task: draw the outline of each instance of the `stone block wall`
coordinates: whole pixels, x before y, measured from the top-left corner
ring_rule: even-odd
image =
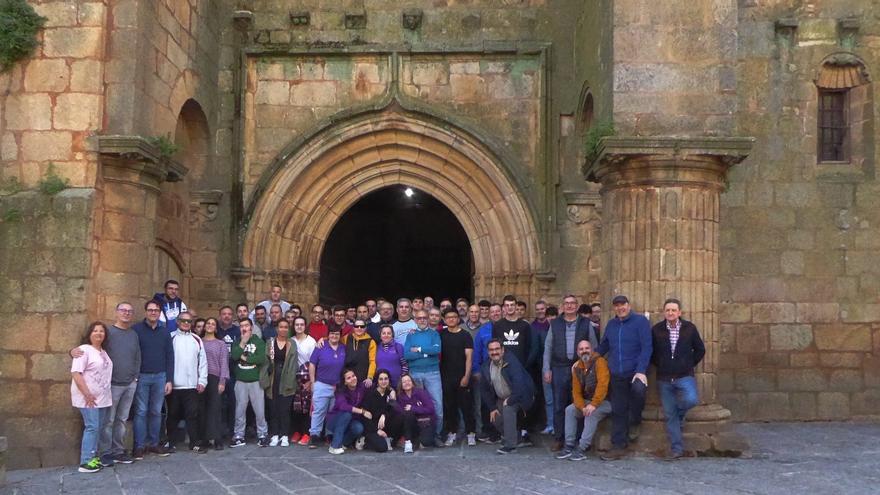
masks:
[[[70,359],[66,352],[79,344],[88,322],[89,296],[96,286],[91,278],[92,240],[94,225],[92,218],[96,192],[89,188],[69,188],[52,197],[32,190],[1,196],[0,247],[0,316],[6,323],[0,330],[0,435],[8,438],[9,448],[5,462],[10,469],[69,464],[77,458],[81,421],[70,403]],[[18,213],[14,218],[7,213],[14,210]]]
[[[873,77],[880,68],[880,22],[867,14],[868,2],[805,2],[796,9],[788,2],[741,2],[738,32],[738,133],[758,138],[750,159],[730,170],[728,191],[722,195],[721,270],[721,339],[722,349],[719,397],[738,419],[778,420],[791,419],[820,420],[879,416],[880,404],[880,290],[876,269],[880,246],[880,191],[873,172],[877,156],[875,132],[852,134],[853,146],[871,151],[855,164],[817,162],[817,89],[814,81],[825,58],[832,53],[847,52],[860,57]],[[876,84],[869,84],[852,93],[861,100],[861,120],[867,112],[878,116]],[[842,21],[852,17],[862,21],[853,35]]]

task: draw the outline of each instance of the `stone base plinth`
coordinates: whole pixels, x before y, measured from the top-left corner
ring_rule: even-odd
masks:
[[[686,455],[693,457],[699,456],[746,457],[750,456],[750,445],[748,439],[735,431],[729,419],[731,413],[718,404],[698,406],[689,412],[683,431],[684,446]],[[669,443],[666,435],[664,418],[661,409],[648,406],[644,411],[639,440],[630,443],[629,449],[634,452],[651,455],[664,456],[669,450]],[[596,436],[594,443],[599,451],[611,450],[611,417],[602,422]]]
[[[6,482],[6,456],[7,446],[8,446],[6,437],[0,437],[0,486],[3,486]]]

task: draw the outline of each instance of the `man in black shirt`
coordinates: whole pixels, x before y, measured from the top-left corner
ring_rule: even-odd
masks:
[[[443,389],[445,429],[447,433],[445,444],[450,447],[456,442],[456,438],[459,427],[459,411],[464,418],[467,441],[470,446],[476,445],[476,428],[470,380],[472,368],[473,340],[469,332],[463,330],[460,325],[460,316],[455,308],[448,308],[443,315],[447,329],[440,333],[442,354],[441,352],[440,371]]]
[[[527,370],[532,367],[537,357],[538,346],[537,342],[533,342],[531,326],[527,321],[518,317],[516,298],[512,295],[505,295],[502,301],[503,318],[492,324],[492,337],[501,341],[507,360],[513,356]],[[525,430],[521,428],[521,437],[520,446],[530,446],[531,442]],[[526,426],[534,426],[530,424]]]

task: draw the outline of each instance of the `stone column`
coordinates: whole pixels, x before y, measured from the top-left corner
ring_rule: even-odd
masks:
[[[602,199],[602,293],[603,307],[611,309],[610,301],[616,293],[629,296],[634,311],[648,312],[652,323],[662,320],[663,301],[674,296],[682,301],[684,317],[697,325],[708,351],[696,372],[701,402],[688,416],[689,421],[686,431],[686,448],[702,452],[736,453],[748,447],[727,428],[730,412],[716,402],[716,380],[720,351],[718,310],[719,306],[720,194],[725,188],[727,169],[747,157],[753,142],[752,138],[719,138],[613,137],[604,139],[598,159],[585,170],[588,180],[600,182]],[[661,410],[656,405],[646,408],[645,417],[649,421],[637,446],[644,450],[657,450],[666,446]]]
[[[115,306],[121,300],[131,301],[140,315],[139,307],[145,299],[153,295],[157,288],[151,286],[153,251],[156,241],[156,212],[161,184],[165,181],[178,181],[186,174],[186,168],[160,155],[156,149],[139,136],[100,136],[99,141],[103,200],[101,226],[97,236],[98,242],[96,311],[101,318],[112,317]]]

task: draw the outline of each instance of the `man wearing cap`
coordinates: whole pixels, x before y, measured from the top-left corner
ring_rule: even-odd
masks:
[[[635,441],[638,437],[647,386],[647,369],[652,353],[652,335],[650,323],[646,317],[632,312],[628,298],[623,295],[616,295],[612,301],[615,317],[608,322],[596,354],[605,356],[608,361],[611,377],[610,384],[612,415],[612,450],[602,456],[602,460],[615,460],[623,458],[629,441]]]

